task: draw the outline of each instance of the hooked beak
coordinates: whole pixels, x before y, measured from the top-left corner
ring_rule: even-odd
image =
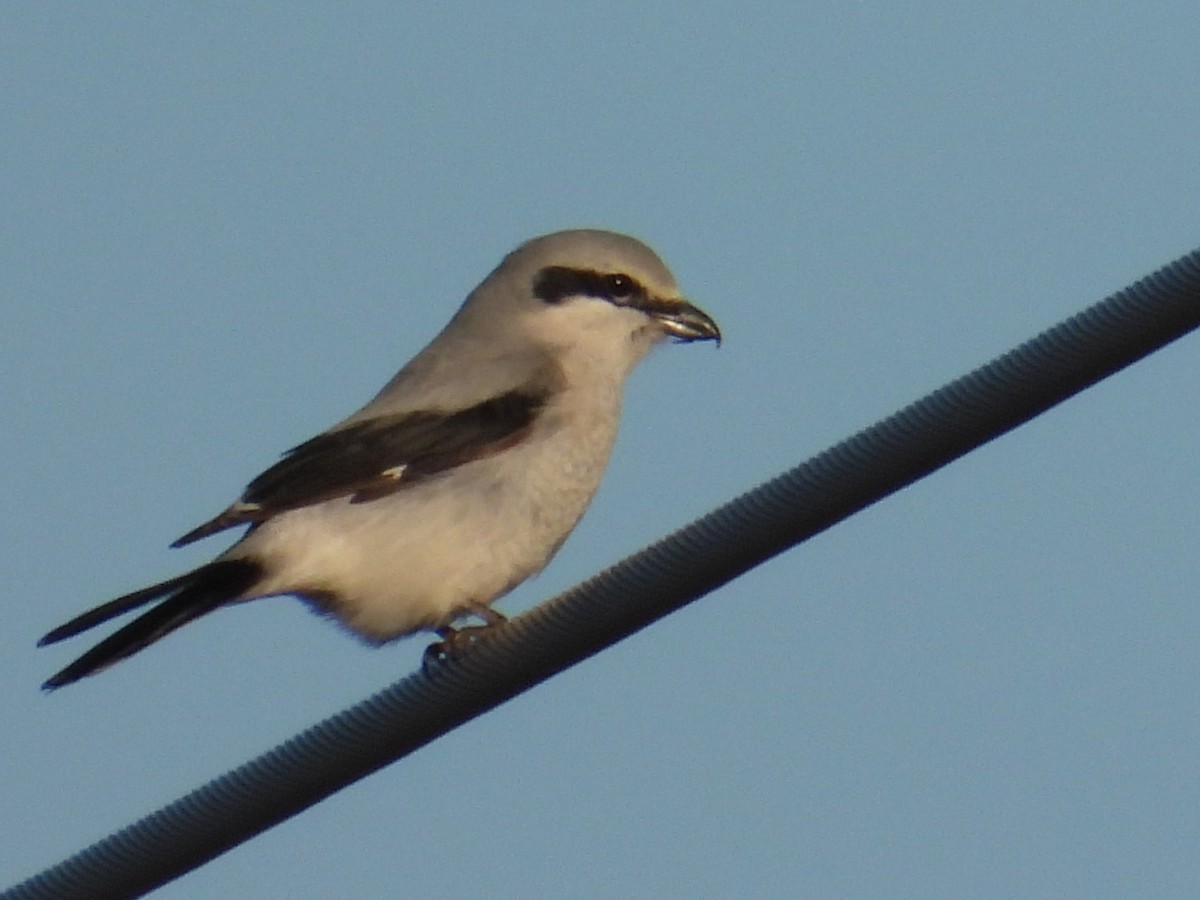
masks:
[[[718,324],[707,314],[697,307],[682,299],[659,300],[649,305],[645,311],[660,325],[664,332],[681,342],[713,340],[720,344],[721,336]]]

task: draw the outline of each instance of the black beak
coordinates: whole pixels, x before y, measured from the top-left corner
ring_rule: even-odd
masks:
[[[684,300],[663,301],[659,300],[650,305],[645,311],[659,323],[665,332],[681,342],[713,340],[719,344],[721,340],[721,333],[718,325],[710,316],[697,307]]]

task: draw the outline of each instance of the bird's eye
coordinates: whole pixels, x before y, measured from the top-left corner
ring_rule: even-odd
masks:
[[[614,274],[605,276],[604,281],[605,290],[608,295],[614,298],[622,298],[627,297],[633,294],[635,290],[635,282],[629,276],[622,274]]]

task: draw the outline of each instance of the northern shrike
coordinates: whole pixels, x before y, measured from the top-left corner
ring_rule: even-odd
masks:
[[[242,538],[213,561],[180,576],[112,600],[73,619],[42,637],[41,646],[61,641],[143,605],[154,605],[45,682],[45,689],[58,688],[100,671],[219,606],[275,595],[292,594],[376,645],[423,629],[439,633],[445,648],[454,648],[453,621],[473,613],[490,625],[503,619],[489,604],[541,569],[573,529],[596,491],[616,436],[624,381],[638,362],[661,340],[721,340],[717,323],[681,295],[668,268],[647,246],[629,236],[598,230],[572,230],[538,237],[518,247],[471,293],[445,328],[366,405],[333,427],[296,447],[249,484],[242,496],[214,518],[175,541],[176,548],[232,527],[249,525]]]

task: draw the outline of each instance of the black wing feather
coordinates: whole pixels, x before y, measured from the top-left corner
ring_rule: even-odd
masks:
[[[263,521],[281,512],[349,495],[353,502],[366,502],[382,497],[436,474],[503,450],[518,441],[528,430],[549,397],[547,390],[515,390],[455,412],[423,411],[379,417],[319,435],[289,451],[284,458],[252,481],[240,500],[216,518],[180,538],[172,546],[181,546],[236,525]]]

